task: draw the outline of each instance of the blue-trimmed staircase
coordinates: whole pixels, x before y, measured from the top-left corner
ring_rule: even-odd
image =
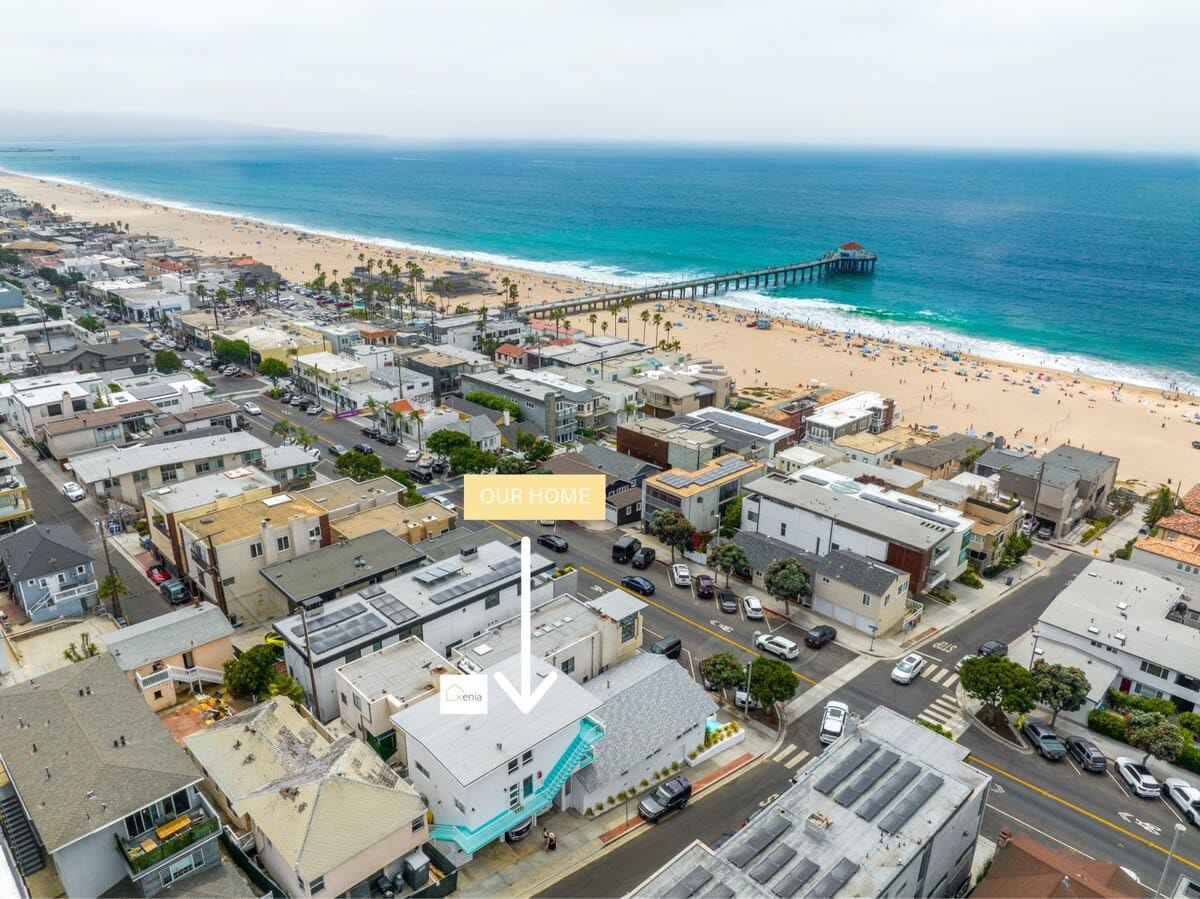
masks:
[[[458,825],[434,824],[430,832],[431,839],[452,842],[464,852],[473,854],[512,828],[548,807],[571,775],[594,760],[593,745],[604,737],[604,727],[597,721],[586,717],[580,720],[579,731],[538,789],[524,799],[520,807],[507,809],[473,830]]]

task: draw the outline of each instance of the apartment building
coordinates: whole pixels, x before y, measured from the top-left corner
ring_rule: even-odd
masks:
[[[743,500],[742,530],[762,533],[819,556],[842,548],[905,571],[910,574],[910,589],[915,595],[955,579],[967,567],[972,521],[952,509],[869,484],[864,484],[812,467],[787,476],[773,475],[746,483],[747,496]]]
[[[642,510],[643,520],[649,521],[657,510],[678,511],[699,531],[712,531],[718,528],[725,509],[737,499],[743,487],[762,474],[765,469],[763,463],[733,455],[725,455],[693,471],[673,469],[647,477],[642,484]]]
[[[125,445],[132,441],[148,439],[155,433],[157,421],[162,414],[152,403],[138,400],[82,414],[78,416],[44,424],[39,432],[51,456],[58,461],[66,461],[75,455],[110,446]]]
[[[709,433],[720,439],[725,452],[737,454],[769,463],[777,453],[792,445],[794,441],[794,433],[789,429],[737,411],[714,408],[705,408],[667,420],[687,428]]]
[[[199,432],[175,437],[163,438],[125,447],[113,447],[75,456],[70,463],[75,480],[92,496],[115,500],[137,508],[142,507],[142,494],[146,491],[188,480],[209,473],[230,470],[261,463],[263,449],[269,445],[247,432]]]
[[[0,535],[12,533],[33,523],[34,512],[25,478],[20,469],[22,458],[4,438],[0,436]]]
[[[306,392],[316,397],[325,408],[336,413],[347,411],[353,408],[342,394],[341,387],[356,382],[369,380],[368,370],[359,362],[331,352],[318,352],[296,356],[293,361],[293,378]]]
[[[969,556],[972,566],[981,571],[994,567],[1002,561],[1009,537],[1016,531],[1025,515],[1023,502],[1014,495],[1003,493],[999,488],[999,475],[985,478],[970,472],[963,472],[947,480],[934,480],[922,486],[917,495],[921,497],[956,509],[974,521],[971,534]]]
[[[73,418],[93,410],[96,393],[104,387],[95,373],[62,372],[54,375],[19,379],[0,384],[0,402],[6,419],[23,435],[32,439],[39,439],[41,427],[47,424]]]
[[[465,394],[475,390],[483,391],[514,403],[520,407],[523,417],[534,420],[541,428],[546,437],[556,443],[570,443],[578,439],[580,429],[594,430],[597,415],[603,411],[600,405],[602,395],[596,391],[561,378],[549,378],[536,371],[513,370],[506,372],[487,371],[462,374],[461,389]]]

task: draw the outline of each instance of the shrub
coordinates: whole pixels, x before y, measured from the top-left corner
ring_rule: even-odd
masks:
[[[1185,747],[1175,759],[1174,764],[1198,774],[1200,774],[1200,745],[1192,744]]]
[[[698,750],[693,750],[688,755],[689,759],[694,760],[698,754]]]
[[[983,587],[983,580],[975,570],[971,568],[967,568],[963,572],[957,579],[959,583],[974,589],[979,589]]]
[[[917,717],[916,723],[949,739],[953,740],[953,734],[949,729],[941,725]]]
[[[628,796],[628,794],[624,789],[617,794],[617,801],[624,801]]]
[[[1106,710],[1094,709],[1089,712],[1087,722],[1090,729],[1109,737],[1124,741],[1126,736],[1126,720],[1122,715]]]
[[[584,811],[585,816],[590,817],[594,814],[592,807],[588,805]]]
[[[1182,712],[1178,714],[1178,720],[1181,726],[1195,735],[1200,734],[1200,714],[1193,712]]]
[[[1114,708],[1124,712],[1135,711],[1155,713],[1170,717],[1176,714],[1176,708],[1172,700],[1154,697],[1147,697],[1126,693],[1110,688],[1107,693],[1107,703]]]
[[[671,772],[678,771],[680,767],[680,763],[675,759],[671,764]]]
[[[649,786],[649,782],[647,779],[643,778],[640,783],[641,788],[646,788]]]
[[[614,796],[610,795],[607,798],[606,802],[610,805],[614,804],[616,800]]]

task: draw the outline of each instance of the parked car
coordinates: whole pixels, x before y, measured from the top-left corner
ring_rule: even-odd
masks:
[[[307,401],[303,394],[296,394],[291,396],[288,404],[292,407],[298,408],[302,406],[307,405]]]
[[[1194,826],[1200,827],[1200,790],[1179,778],[1166,778],[1162,784],[1163,793],[1171,803],[1175,805],[1182,816]]]
[[[306,410],[306,414],[313,416],[321,414],[323,412],[323,408],[320,403],[314,401],[310,403]]]
[[[1039,523],[1037,519],[1033,517],[1027,517],[1020,523],[1020,529],[1023,533],[1030,534],[1034,533],[1039,528]]]
[[[1038,722],[1026,721],[1021,729],[1022,734],[1028,739],[1035,750],[1043,757],[1052,761],[1058,761],[1063,759],[1067,754],[1066,746],[1056,733],[1047,725]]]
[[[67,481],[62,488],[63,495],[72,502],[77,502],[82,500],[86,497],[86,493],[80,485],[73,481]]]
[[[537,537],[537,544],[545,547],[557,553],[562,553],[568,551],[568,542],[564,539],[556,535],[550,534],[544,534]]]
[[[971,659],[976,658],[976,654],[966,654],[955,663],[955,673],[960,672],[964,664]]]
[[[1098,773],[1104,773],[1107,769],[1107,760],[1102,751],[1092,742],[1084,737],[1076,736],[1070,736],[1065,741],[1067,752],[1083,770]]]
[[[692,788],[688,780],[682,776],[677,776],[661,784],[639,801],[638,806],[639,815],[648,822],[655,823],[671,812],[685,808],[692,794]]]
[[[377,439],[380,434],[379,428],[372,426],[367,427],[360,428],[360,435],[372,439]]]
[[[347,452],[347,448],[341,444],[331,444],[328,449],[328,452],[331,457],[336,458]]]
[[[760,620],[764,619],[764,614],[763,607],[760,600],[756,597],[752,595],[748,595],[742,598],[742,605],[745,616],[748,620]]]
[[[810,647],[815,648],[820,648],[832,642],[836,639],[837,633],[836,629],[828,625],[819,625],[809,630],[805,637],[805,644]]]
[[[1143,798],[1156,798],[1160,795],[1161,789],[1159,783],[1144,766],[1133,759],[1128,757],[1118,757],[1115,761],[1115,767],[1120,777],[1134,794]]]
[[[430,465],[430,470],[436,474],[442,474],[446,469],[446,462],[439,458],[435,458]]]
[[[236,376],[240,370],[237,365],[225,365],[221,370],[221,374],[228,377]]]
[[[443,496],[436,496],[431,499],[449,511],[456,512],[458,507],[450,500]]]
[[[673,584],[678,587],[686,587],[691,585],[692,581],[690,570],[686,564],[677,563],[671,566],[670,573],[671,579]]]
[[[418,450],[411,450],[406,453],[405,461],[409,463],[415,463],[420,461],[422,453]]]
[[[850,712],[849,707],[843,702],[831,700],[825,706],[822,716],[819,735],[820,742],[827,745],[834,742],[843,735]]]
[[[633,568],[638,569],[645,569],[652,565],[656,557],[655,550],[651,547],[643,546],[634,553],[630,561]]]
[[[432,474],[427,470],[417,468],[410,470],[409,474],[415,480],[427,484],[432,482]]]
[[[636,553],[642,546],[641,542],[637,538],[630,535],[625,535],[615,541],[611,549],[611,555],[612,561],[621,564],[628,563]]]
[[[927,665],[927,658],[917,653],[910,653],[897,663],[891,673],[891,681],[902,684],[909,684],[918,677],[920,673]]]
[[[146,569],[146,576],[157,586],[171,579],[171,576],[164,566],[156,564],[151,566]]]
[[[353,450],[364,455],[374,455],[374,449],[370,444],[363,442],[354,445]]]
[[[1037,530],[1036,535],[1039,539],[1047,540],[1053,537],[1054,531],[1052,527],[1047,525],[1043,525]]]
[[[760,650],[774,654],[785,660],[791,660],[797,658],[799,654],[799,646],[788,638],[773,634],[763,634],[756,639],[755,646]]]
[[[173,578],[165,581],[159,585],[160,592],[163,596],[170,604],[175,605],[185,603],[190,599],[189,591],[182,581]]]
[[[390,446],[396,446],[398,443],[398,438],[395,434],[388,432],[381,432],[376,439],[382,444]]]
[[[636,575],[623,576],[620,583],[622,587],[632,590],[644,596],[649,596],[654,594],[655,590],[654,584],[644,577]]]
[[[718,690],[718,686],[709,676],[706,669],[706,665],[703,660],[698,666],[701,682],[704,688],[710,692],[714,692]]]
[[[245,402],[243,405],[243,410],[246,414],[256,416],[261,414],[261,409],[255,402]]]
[[[286,392],[281,393],[278,400],[281,404],[289,404],[291,400],[293,395],[289,392],[285,391]]]
[[[997,656],[1006,657],[1008,653],[1008,645],[1002,641],[994,640],[989,640],[980,645],[977,651],[977,655],[982,656]]]
[[[505,832],[504,838],[507,843],[515,843],[527,837],[532,830],[533,826],[533,818],[531,817],[514,827]]]
[[[762,708],[761,703],[750,695],[746,690],[742,688],[735,689],[734,702],[736,707],[747,710],[757,710]]]
[[[712,577],[705,575],[699,575],[693,580],[696,597],[700,599],[711,599],[715,597],[715,583]]]
[[[737,614],[738,610],[738,599],[734,591],[726,589],[719,590],[717,602],[718,608],[724,613],[733,614]]]

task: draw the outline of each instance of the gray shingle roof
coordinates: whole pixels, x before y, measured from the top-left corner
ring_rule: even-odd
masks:
[[[969,449],[974,448],[982,452],[988,449],[991,445],[989,441],[957,433],[952,433],[923,446],[907,447],[895,453],[895,459],[932,469],[937,468],[955,459],[962,459]]]
[[[104,642],[123,670],[129,671],[233,634],[233,627],[218,607],[207,601],[195,606],[191,606],[166,613],[119,630],[106,636]]]
[[[1119,462],[1118,458],[1064,444],[1056,448],[1045,456],[1047,462],[1078,472],[1088,479],[1094,478],[1105,472],[1111,466],[1116,466]]]
[[[53,852],[101,828],[201,780],[201,775],[108,653],[104,653],[0,691],[0,705],[5,710],[0,723],[0,755],[47,849]],[[117,851],[109,838],[108,851]]]
[[[90,564],[92,560],[83,542],[70,527],[63,525],[39,525],[21,530],[0,541],[0,558],[14,582],[30,578],[44,576],[81,565]]]
[[[693,727],[696,746],[703,741],[705,720],[717,711],[716,703],[689,675],[685,669],[664,656],[641,652],[590,681],[583,687],[604,703],[594,714],[605,724],[605,737],[595,745],[595,761],[576,775],[587,790],[616,781],[622,774],[644,760],[648,752],[674,743],[678,735]]]
[[[640,478],[658,471],[658,467],[641,459],[628,455],[598,444],[584,444],[579,452],[590,464],[620,479],[635,482]]]
[[[813,576],[825,576],[874,595],[881,595],[890,589],[896,578],[903,577],[905,573],[896,568],[852,552],[839,550],[820,556],[798,549],[776,539],[758,533],[742,531],[731,539],[744,550],[753,571],[764,571],[776,558],[794,558]]]

